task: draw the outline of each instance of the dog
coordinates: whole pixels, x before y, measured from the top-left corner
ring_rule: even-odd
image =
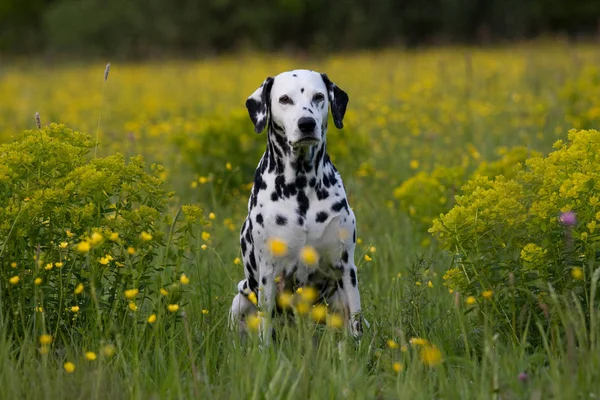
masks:
[[[286,291],[292,292],[300,287],[311,286],[318,291],[320,301],[342,312],[347,327],[355,337],[362,333],[361,305],[354,254],[356,242],[356,218],[348,202],[340,174],[331,162],[326,150],[326,137],[330,107],[335,126],[341,130],[349,96],[331,81],[327,75],[307,70],[294,70],[267,78],[257,90],[248,97],[246,106],[257,134],[267,129],[267,147],[257,167],[248,204],[248,215],[241,229],[240,242],[246,278],[238,283],[238,292],[233,301],[230,312],[230,324],[244,332],[246,316],[257,311],[256,303],[261,312],[259,334],[263,342],[269,343],[272,336],[271,319],[274,315],[277,294]],[[304,265],[298,253],[306,246],[314,247],[319,256],[317,267]],[[273,255],[268,242],[274,238],[282,240],[288,249],[285,255]]]

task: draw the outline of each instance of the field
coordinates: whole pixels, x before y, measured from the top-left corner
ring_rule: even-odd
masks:
[[[0,398],[114,398],[243,398],[580,399],[600,397],[597,281],[600,244],[595,220],[600,220],[598,165],[600,138],[591,130],[600,128],[600,51],[597,46],[539,43],[492,49],[446,48],[414,52],[386,51],[334,55],[325,59],[247,54],[196,61],[178,60],[140,64],[113,63],[107,72],[104,61],[46,66],[41,61],[21,60],[0,68],[0,144],[0,218]],[[325,73],[351,96],[342,131],[330,126],[327,150],[342,175],[358,223],[357,263],[364,316],[370,325],[358,341],[336,326],[334,318],[296,311],[296,323],[282,325],[277,343],[263,349],[254,334],[245,343],[227,329],[227,313],[243,273],[238,239],[255,168],[266,144],[265,134],[256,135],[244,107],[245,100],[266,77],[293,68],[309,68]],[[519,187],[486,182],[500,173]],[[456,213],[434,226],[434,219],[454,208]],[[537,199],[548,195],[543,211]],[[62,123],[83,136],[51,123]],[[571,164],[559,164],[569,154]],[[479,219],[488,224],[480,230]]]

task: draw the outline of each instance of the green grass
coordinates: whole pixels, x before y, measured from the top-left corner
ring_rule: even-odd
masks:
[[[515,146],[526,137],[537,150],[547,152],[566,124],[568,100],[545,94],[543,80],[563,81],[542,59],[543,74],[528,70],[510,82],[526,93],[539,95],[560,112],[516,131],[514,120],[530,118],[505,96],[501,68],[488,80],[479,82],[473,95],[487,100],[484,87],[512,106],[496,116],[478,116],[474,109],[465,120],[441,122],[449,135],[460,131],[451,142],[442,141],[443,131],[409,137],[402,122],[388,122],[390,131],[398,135],[393,143],[384,142],[394,136],[371,125],[367,134],[361,130],[361,119],[355,116],[347,128],[363,140],[352,145],[352,134],[335,132],[329,138],[329,148],[344,179],[358,221],[359,243],[356,254],[363,312],[370,325],[359,340],[304,319],[278,327],[278,341],[264,348],[253,335],[244,341],[227,327],[227,313],[244,269],[233,261],[239,255],[238,230],[244,219],[248,189],[223,194],[210,183],[191,190],[188,183],[198,172],[181,160],[178,147],[144,135],[133,152],[143,152],[148,143],[148,158],[167,160],[168,184],[177,195],[166,215],[173,218],[182,203],[197,202],[217,217],[207,229],[212,238],[205,251],[198,231],[178,265],[162,265],[163,254],[158,254],[152,266],[165,269],[158,273],[166,282],[183,269],[190,278],[176,315],[162,309],[154,325],[145,320],[155,305],[150,298],[139,304],[139,310],[107,327],[90,323],[75,331],[67,325],[58,327],[55,343],[47,354],[40,353],[38,330],[26,329],[26,337],[12,336],[5,321],[0,321],[0,399],[246,399],[434,399],[583,399],[600,397],[600,362],[597,302],[590,302],[589,319],[569,292],[551,297],[547,307],[551,318],[546,320],[540,310],[520,310],[516,314],[521,320],[514,340],[510,333],[496,330],[498,325],[486,316],[494,301],[479,298],[476,306],[468,307],[463,298],[444,287],[442,275],[454,263],[450,254],[440,249],[421,225],[417,224],[392,201],[393,188],[413,174],[408,165],[415,157],[432,167],[439,160],[459,160],[473,142],[487,160],[498,146]],[[443,362],[433,367],[422,364],[420,346],[409,343],[412,337],[424,338],[441,350]],[[449,85],[429,99],[423,97],[416,104],[434,104],[437,97],[453,100],[464,92]],[[232,180],[246,182],[253,170],[236,167],[255,160],[233,160]],[[384,176],[361,178],[355,173],[364,158]],[[429,65],[441,88],[446,68],[453,68],[453,64],[438,65],[436,60]],[[239,151],[240,158],[263,148],[264,135],[251,137],[259,145]],[[433,105],[422,113],[430,123],[438,112]],[[102,155],[119,146],[117,141],[99,146]],[[115,129],[102,137],[108,142],[125,119],[111,125]],[[102,353],[106,342],[117,347],[111,356]],[[67,373],[62,366],[68,360],[76,365],[74,373]],[[85,351],[97,352],[97,360],[86,360]],[[223,144],[216,135],[201,143]],[[365,143],[377,148],[376,156],[365,151]],[[226,155],[218,154],[212,162],[224,164]],[[109,97],[117,99],[118,88],[111,87]],[[395,66],[394,54],[386,54],[386,61]],[[237,229],[230,230],[224,220],[230,218]],[[105,113],[101,124],[110,123],[110,113]],[[528,101],[527,109],[535,108],[536,99]],[[368,115],[364,101],[359,116]],[[248,121],[246,135],[254,135]],[[394,371],[393,364],[400,363],[401,372]],[[171,225],[165,223],[162,229],[167,234]],[[580,112],[571,106],[570,117]],[[595,294],[595,279],[588,291]],[[455,84],[470,86],[468,79]],[[504,120],[507,115],[514,117],[510,124]]]

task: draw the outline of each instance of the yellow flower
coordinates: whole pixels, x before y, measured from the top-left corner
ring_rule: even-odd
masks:
[[[85,354],[85,358],[90,361],[93,361],[97,359],[97,357],[96,353],[91,351],[87,351]]]
[[[90,243],[86,241],[84,241],[79,243],[78,242],[76,249],[77,247],[77,251],[81,253],[86,253],[90,251],[91,247]]]
[[[54,267],[53,263],[47,263],[45,267],[43,268],[46,270],[50,270]]]
[[[67,237],[71,238],[72,237],[75,235],[69,230],[66,230],[66,233]]]
[[[111,344],[106,344],[108,345],[103,346],[102,350],[103,354],[107,357],[109,357],[113,356],[116,350],[115,346]]]
[[[493,295],[493,291],[491,290],[487,290],[483,292],[482,291],[482,296],[486,299],[491,299]]]
[[[301,302],[296,306],[296,310],[299,315],[304,315],[308,313],[310,308],[309,304],[305,303],[306,302]]]
[[[98,232],[94,232],[91,237],[90,240],[91,244],[95,246],[100,244],[103,240],[104,239],[102,235]]]
[[[325,322],[327,315],[327,307],[323,305],[317,305],[312,308],[311,315],[312,319],[316,322],[320,323]]]
[[[68,373],[73,373],[75,369],[75,364],[71,362],[65,362],[63,366],[65,371]]]
[[[117,241],[119,237],[119,233],[118,232],[114,232],[110,234],[109,239],[112,241]]]
[[[160,292],[162,296],[166,296],[168,295],[168,291],[166,289],[162,288],[161,287]]]
[[[246,320],[247,325],[250,330],[257,331],[260,325],[261,319],[260,315],[254,314],[249,316],[248,316]]]
[[[421,361],[425,366],[434,367],[442,363],[442,355],[440,350],[434,345],[426,345],[421,348],[419,354]]]
[[[99,263],[103,265],[105,265],[109,264],[110,260],[108,258],[104,257],[103,257],[99,259]]]
[[[181,274],[180,279],[181,284],[184,285],[188,285],[190,283],[190,279],[184,274]]]
[[[232,170],[232,166],[231,163],[227,162],[225,166],[228,171],[231,171]]]
[[[64,266],[63,262],[58,262],[54,263],[54,266],[57,268],[62,268],[63,264]]]
[[[419,167],[419,161],[415,159],[414,159],[410,161],[410,168],[413,169],[418,169]]]
[[[34,283],[35,285],[39,285],[43,282],[42,278],[38,277],[39,278],[35,278]]]
[[[211,237],[210,233],[205,231],[203,231],[201,235],[202,239],[205,241],[209,241]]]
[[[471,296],[467,297],[466,301],[467,305],[474,305],[476,302],[476,298],[474,296]]]
[[[367,254],[365,254],[364,258],[366,262],[368,262],[372,261],[372,258]]]
[[[369,252],[374,253],[377,251],[376,247],[374,246],[370,246],[369,248]]]
[[[193,180],[190,184],[190,186],[193,190],[194,189],[198,187],[198,182],[194,181]]]
[[[267,242],[268,247],[271,253],[274,257],[282,257],[286,255],[288,250],[287,245],[287,243],[277,238],[269,238]]]
[[[204,184],[208,182],[208,178],[203,176],[200,176],[198,180],[200,184]]]
[[[15,268],[17,267],[17,263],[15,262],[11,262],[10,266],[12,267],[10,268]]]
[[[210,212],[208,217],[209,217],[210,220],[212,220],[216,219],[216,216],[214,212]]]
[[[9,279],[9,282],[14,285],[18,284],[20,280],[20,277],[18,276],[14,276]]]
[[[312,287],[308,286],[308,287],[301,288],[300,287],[298,292],[301,296],[302,300],[306,302],[311,304],[316,301],[319,295],[318,291]]]
[[[429,342],[427,340],[420,338],[414,337],[409,340],[409,342],[413,345],[422,345],[420,346],[428,345]]]
[[[241,259],[238,257],[237,256],[234,260],[234,265],[237,265],[241,264]]]
[[[208,245],[205,244],[201,245],[201,249],[204,250],[208,249],[207,248],[207,246]]]
[[[300,251],[300,258],[303,263],[308,266],[316,266],[319,261],[319,255],[315,249],[313,247],[309,246],[304,246]]]
[[[148,323],[151,324],[155,323],[157,319],[157,317],[155,313],[154,313],[150,315],[147,320]]]
[[[398,362],[394,362],[392,365],[394,372],[398,373],[402,371],[404,369],[402,364]]]
[[[343,327],[344,323],[343,319],[341,315],[337,313],[332,313],[327,320],[327,326],[333,329],[339,329]]]
[[[76,287],[74,291],[74,294],[80,294],[82,293],[84,289],[84,285],[81,283],[79,283]]]
[[[134,312],[138,310],[138,309],[137,305],[133,302],[130,302],[128,305],[129,309]]]
[[[124,291],[124,294],[127,299],[131,299],[135,297],[139,292],[140,291],[136,288],[132,288],[134,289],[129,289]]]
[[[153,235],[147,232],[143,231],[140,235],[142,241],[147,242],[153,239]]]
[[[387,342],[387,346],[391,349],[397,349],[399,346],[394,340],[390,339]]]
[[[573,267],[571,271],[571,276],[576,280],[583,280],[583,275],[584,277],[583,270],[581,267]]]
[[[60,248],[63,249],[67,248],[68,246],[68,242],[61,242],[59,245]]]
[[[43,334],[39,337],[39,341],[41,345],[48,345],[52,343],[53,339],[51,335],[47,334]]]
[[[416,282],[415,283],[416,286],[420,286],[423,284],[419,281],[418,281]]]
[[[210,312],[208,310],[204,309],[202,309],[202,314],[206,315]]]
[[[277,297],[277,303],[280,308],[283,309],[287,308],[291,306],[292,298],[292,294],[288,292],[281,292]]]
[[[169,304],[167,307],[170,312],[174,313],[178,311],[179,309],[179,305],[177,304]]]
[[[432,281],[428,281],[427,287],[428,286],[429,288],[433,288],[433,284]]]
[[[136,249],[135,248],[130,246],[130,247],[127,248],[127,251],[129,255],[134,255],[136,253]]]
[[[253,303],[255,305],[257,305],[257,297],[255,293],[254,292],[250,292],[247,297],[249,301]]]
[[[80,307],[78,306],[72,306],[70,310],[72,311],[70,312],[77,313],[80,309]]]

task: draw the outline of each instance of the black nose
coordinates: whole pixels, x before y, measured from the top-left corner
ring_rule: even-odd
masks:
[[[301,132],[304,133],[310,133],[314,132],[316,125],[316,120],[310,117],[301,117],[298,122],[298,126]]]

